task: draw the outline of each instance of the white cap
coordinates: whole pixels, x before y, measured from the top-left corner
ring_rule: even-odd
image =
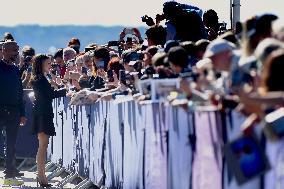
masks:
[[[212,41],[208,46],[204,54],[204,58],[208,58],[212,57],[212,56],[222,52],[224,52],[228,50],[233,50],[237,47],[232,43],[223,39],[216,39]]]
[[[201,60],[196,63],[196,67],[199,69],[211,69],[212,67],[212,62],[209,58],[205,58]]]

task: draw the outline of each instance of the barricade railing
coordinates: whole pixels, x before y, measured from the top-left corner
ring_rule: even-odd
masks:
[[[176,108],[158,103],[151,103],[140,106],[137,102],[131,101],[118,104],[102,101],[89,106],[68,106],[69,100],[65,99],[54,100],[54,110],[57,114],[54,119],[57,135],[50,139],[50,152],[49,156],[52,162],[62,165],[66,169],[77,172],[81,176],[86,177],[96,184],[114,188],[205,188],[213,184],[218,188],[222,188],[222,147],[223,143],[222,131],[220,115],[217,111],[205,111],[187,112],[181,108]],[[207,175],[210,171],[210,178],[201,176]]]
[[[161,189],[168,188],[181,188],[204,189],[211,188],[238,189],[252,188],[257,189],[269,189],[273,182],[276,187],[276,179],[281,180],[281,173],[274,167],[281,166],[281,150],[283,142],[274,143],[266,142],[266,149],[272,168],[264,177],[258,177],[239,187],[232,174],[228,172],[226,162],[224,158],[223,149],[224,144],[240,135],[240,126],[245,118],[236,112],[222,113],[213,109],[195,109],[195,111],[186,111],[179,107],[168,106],[161,103],[146,103],[142,105],[134,101],[119,103],[100,101],[92,105],[76,106],[69,106],[69,98],[60,98],[53,101],[54,115],[54,123],[56,131],[56,136],[51,137],[48,152],[48,160],[70,171],[90,180],[97,185],[113,188],[157,188]],[[17,146],[17,156],[34,157],[38,146],[36,136],[30,135],[30,123],[32,119],[31,102],[27,99],[28,124],[20,130]]]

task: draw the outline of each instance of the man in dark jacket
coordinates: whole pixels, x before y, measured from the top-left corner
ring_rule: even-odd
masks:
[[[23,99],[23,91],[22,82],[20,76],[19,70],[15,63],[17,60],[19,53],[19,48],[16,42],[12,41],[6,41],[3,45],[2,54],[3,52],[3,57],[0,61],[0,84],[1,88],[0,99],[0,130],[4,130],[6,134],[5,151],[5,161],[6,159],[5,168],[5,178],[12,178],[24,175],[16,169],[15,162],[15,148],[18,131],[19,126],[23,126],[26,122],[25,113],[25,109]]]

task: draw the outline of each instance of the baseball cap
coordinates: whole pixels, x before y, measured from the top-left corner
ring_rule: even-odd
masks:
[[[228,50],[233,50],[237,47],[234,44],[223,39],[216,39],[214,40],[210,43],[206,49],[206,50],[204,54],[204,58],[208,58],[212,57],[212,56]]]

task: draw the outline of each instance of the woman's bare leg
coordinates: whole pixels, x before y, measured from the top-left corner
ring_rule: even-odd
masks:
[[[38,133],[39,146],[38,151],[36,156],[37,166],[38,177],[41,182],[47,183],[47,179],[45,175],[45,161],[48,145],[49,140],[49,136],[42,132],[40,133]]]

